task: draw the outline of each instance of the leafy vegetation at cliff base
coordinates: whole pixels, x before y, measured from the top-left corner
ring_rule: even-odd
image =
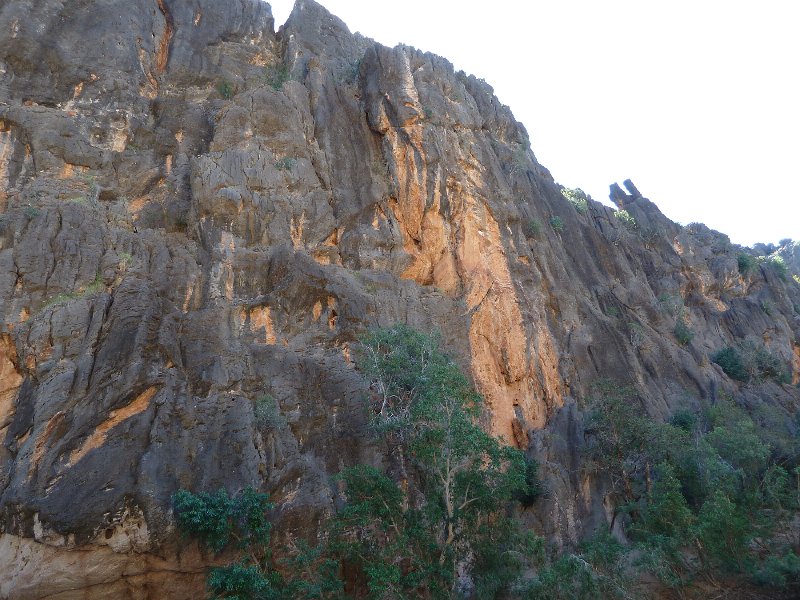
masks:
[[[679,598],[686,587],[698,582],[720,588],[722,580],[800,591],[800,563],[789,524],[800,514],[800,447],[796,431],[788,425],[789,420],[764,408],[765,425],[759,426],[748,413],[730,401],[719,400],[698,413],[680,411],[667,423],[659,423],[645,416],[633,391],[606,383],[598,388],[587,429],[590,438],[588,459],[595,470],[610,481],[614,511],[611,527],[622,527],[632,544],[620,552],[613,540],[598,538],[606,559],[613,558],[597,567],[587,558],[593,573],[602,568],[621,597],[626,584],[619,574],[648,572],[676,591]]]
[[[509,594],[522,585],[521,576],[542,554],[543,540],[521,530],[511,508],[520,502],[531,506],[543,493],[536,463],[485,432],[480,425],[482,401],[454,361],[439,349],[437,336],[423,334],[403,326],[374,331],[364,338],[356,363],[370,383],[367,403],[376,440],[386,443],[386,465],[359,465],[344,469],[338,476],[345,502],[328,523],[321,545],[298,545],[277,565],[283,576],[271,567],[266,496],[248,490],[231,499],[225,492],[195,495],[182,490],[173,498],[179,528],[196,537],[210,550],[217,553],[233,545],[241,553],[235,564],[212,570],[207,584],[214,597],[239,598],[448,598],[467,597],[492,598]]]

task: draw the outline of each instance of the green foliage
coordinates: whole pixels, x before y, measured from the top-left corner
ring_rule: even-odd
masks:
[[[186,490],[180,490],[172,497],[178,527],[184,534],[197,538],[203,546],[215,553],[219,553],[232,546],[238,550],[238,558],[230,565],[212,568],[206,583],[213,597],[243,600],[255,598],[268,600],[281,598],[282,579],[270,566],[270,526],[265,513],[272,508],[266,495],[257,493],[252,488],[248,488],[231,498],[223,488],[212,494],[206,493],[194,494]]]
[[[403,489],[379,470],[361,465],[342,472],[348,502],[334,520],[336,550],[339,556],[363,570],[371,597],[424,596],[443,599],[457,593],[464,575],[487,598],[510,586],[522,569],[522,551],[537,542],[518,532],[515,523],[503,510],[515,497],[538,495],[538,469],[518,450],[501,444],[480,427],[481,400],[453,360],[439,350],[437,336],[420,333],[400,325],[372,332],[365,337],[357,356],[357,365],[372,383],[372,396],[369,405],[375,431],[389,441],[402,468],[409,471],[408,489]],[[459,568],[467,570],[459,579]]]
[[[265,394],[254,401],[254,413],[256,424],[259,429],[276,429],[286,424],[286,419],[281,412],[276,400],[270,394]]]
[[[283,157],[275,162],[274,165],[276,169],[291,171],[296,164],[296,159],[289,157]]]
[[[796,587],[800,580],[800,559],[794,551],[790,550],[786,550],[783,554],[774,555],[770,554],[755,572],[753,579],[759,585],[781,589],[785,589],[792,584]]]
[[[585,214],[588,210],[588,196],[579,188],[573,189],[563,188],[561,190],[562,195],[568,200],[579,214]]]
[[[772,255],[766,259],[765,264],[774,271],[779,278],[784,281],[787,280],[788,268],[784,260],[781,256],[777,255]]]
[[[539,471],[539,464],[535,459],[525,457],[525,486],[515,495],[515,499],[519,501],[524,507],[530,507],[540,498],[546,495],[546,488],[540,478]]]
[[[730,571],[741,571],[748,557],[747,544],[754,534],[747,517],[742,508],[738,506],[721,491],[716,491],[703,505],[698,516],[697,538],[702,546],[706,560],[713,566],[718,566]]]
[[[634,503],[641,492],[637,489],[637,482],[641,480],[649,466],[654,423],[643,414],[640,401],[631,388],[621,387],[609,381],[600,381],[595,387],[587,419],[586,430],[591,436],[587,445],[587,454],[594,468],[608,478],[611,485],[611,489],[619,507]]]
[[[96,294],[104,290],[106,287],[101,274],[97,274],[96,278],[84,288],[72,293],[61,293],[49,299],[42,307],[44,309],[53,306],[66,303],[72,300]]]
[[[749,381],[749,375],[745,367],[740,354],[734,347],[726,347],[716,353],[712,357],[712,361],[720,366],[726,374],[733,379],[740,381]]]
[[[673,332],[676,339],[680,345],[688,345],[694,337],[694,333],[692,330],[683,318],[679,318],[676,322]]]
[[[517,143],[513,145],[514,149],[512,153],[511,164],[511,174],[517,174],[524,173],[528,170],[529,166],[528,152],[529,148],[523,143]]]
[[[695,414],[688,410],[680,410],[675,412],[668,422],[675,427],[687,432],[692,432],[697,424],[697,418]]]
[[[221,97],[227,100],[232,98],[233,94],[233,88],[231,84],[227,81],[221,81],[217,84],[216,88]]]
[[[659,296],[658,301],[661,309],[671,316],[682,317],[685,311],[683,298],[679,295],[673,295],[665,293]]]
[[[552,560],[550,564],[540,569],[536,576],[523,587],[520,597],[533,600],[593,600],[599,598],[609,599],[631,597],[625,589],[629,582],[625,572],[625,547],[609,533],[600,532],[582,544],[577,553],[566,553]]]
[[[634,560],[633,568],[646,570],[668,586],[680,589],[702,575],[711,580],[723,574],[750,578],[761,585],[783,588],[800,584],[798,559],[776,535],[800,514],[800,467],[796,469],[796,485],[784,464],[797,464],[798,453],[776,453],[768,441],[775,438],[773,421],[758,425],[746,411],[722,399],[707,409],[701,419],[689,411],[678,411],[667,425],[640,416],[632,405],[632,392],[607,383],[600,387],[587,428],[590,463],[610,482],[616,515],[620,515],[634,545],[626,550]],[[597,568],[591,560],[587,560],[595,573]]]
[[[281,90],[284,84],[291,79],[291,74],[286,64],[274,64],[267,67],[265,71],[265,77],[266,83],[276,91]]]
[[[525,236],[529,238],[538,237],[541,233],[542,229],[542,225],[538,220],[534,219],[528,219],[524,224],[523,228],[523,232]]]
[[[29,205],[25,207],[24,212],[28,220],[32,220],[40,214],[40,210],[36,207]]]
[[[561,217],[556,215],[557,216],[552,216],[549,220],[550,225],[555,232],[559,234],[564,231],[564,222]]]
[[[736,347],[726,347],[713,355],[712,360],[721,366],[724,372],[730,377],[739,381],[747,382],[753,380],[773,379],[779,383],[791,383],[791,377],[788,367],[779,357],[771,353],[763,344],[753,339],[747,339]]]
[[[756,258],[750,255],[741,253],[737,256],[738,270],[741,275],[745,276],[755,271],[758,265]]]
[[[686,540],[694,521],[694,517],[682,492],[682,486],[676,476],[674,467],[668,462],[664,461],[657,466],[657,476],[640,516],[640,520],[633,528],[633,533],[644,538],[656,536],[676,538],[681,541]]]
[[[629,230],[635,230],[638,226],[638,225],[634,217],[626,210],[622,209],[614,212],[614,216]]]

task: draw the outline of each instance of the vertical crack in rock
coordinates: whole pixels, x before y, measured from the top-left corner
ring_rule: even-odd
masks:
[[[158,42],[156,53],[155,62],[156,72],[159,74],[163,73],[166,69],[169,58],[170,46],[174,33],[174,20],[172,15],[165,3],[165,0],[156,0],[159,10],[164,17],[165,22],[164,31]]]

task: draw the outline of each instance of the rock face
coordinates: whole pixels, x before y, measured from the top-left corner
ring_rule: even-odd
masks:
[[[765,266],[743,278],[737,270],[737,251],[725,236],[701,226],[681,227],[668,220],[628,182],[611,196],[636,222],[627,224],[597,202],[577,212],[531,152],[527,133],[484,82],[455,71],[447,60],[406,47],[386,48],[355,34],[314,1],[298,0],[288,23],[275,34],[269,5],[255,0],[11,0],[0,7],[0,516],[0,598],[188,598],[201,596],[208,558],[174,535],[169,500],[174,491],[261,488],[275,501],[277,536],[312,536],[337,497],[329,477],[350,463],[380,463],[383,449],[369,439],[362,405],[366,385],[352,362],[351,349],[365,329],[401,321],[422,330],[440,329],[444,345],[458,360],[487,400],[486,427],[540,459],[552,494],[524,517],[557,544],[569,545],[607,518],[603,484],[581,469],[582,401],[601,377],[635,384],[647,412],[658,418],[725,393],[750,408],[767,403],[794,414],[800,394],[796,387],[771,382],[743,385],[728,378],[708,357],[722,347],[753,337],[791,366],[793,383],[800,379],[800,289]],[[270,394],[284,417],[267,424],[255,420],[254,400]],[[695,337],[681,346],[672,334],[677,318],[686,320]]]

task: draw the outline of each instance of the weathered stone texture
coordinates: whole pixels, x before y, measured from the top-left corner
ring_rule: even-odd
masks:
[[[529,149],[528,135],[486,83],[455,71],[447,60],[406,47],[386,48],[355,34],[312,0],[299,0],[287,24],[276,34],[268,5],[256,0],[64,0],[13,0],[0,6],[0,516],[0,596],[11,598],[189,598],[202,592],[202,568],[210,560],[174,536],[169,501],[175,490],[257,487],[272,494],[278,535],[313,536],[338,493],[329,476],[355,461],[380,462],[383,449],[370,442],[362,402],[367,386],[353,366],[353,346],[366,328],[404,322],[422,330],[441,329],[444,345],[468,371],[487,401],[486,427],[539,458],[553,493],[524,517],[557,544],[571,544],[605,518],[604,484],[581,470],[582,404],[593,382],[606,377],[635,384],[644,400],[641,409],[657,417],[726,393],[750,408],[767,402],[793,414],[798,388],[772,383],[743,386],[728,379],[708,358],[716,349],[749,337],[758,339],[800,374],[798,286],[765,268],[745,278],[737,270],[737,251],[724,236],[701,226],[683,228],[669,221],[628,182],[611,195],[639,224],[631,231],[606,207],[591,201],[586,214],[577,213]],[[269,393],[286,419],[259,427],[254,418],[254,401]],[[696,337],[683,347],[672,336],[676,317],[664,303],[680,303]],[[564,221],[562,233],[548,225],[556,215]]]

